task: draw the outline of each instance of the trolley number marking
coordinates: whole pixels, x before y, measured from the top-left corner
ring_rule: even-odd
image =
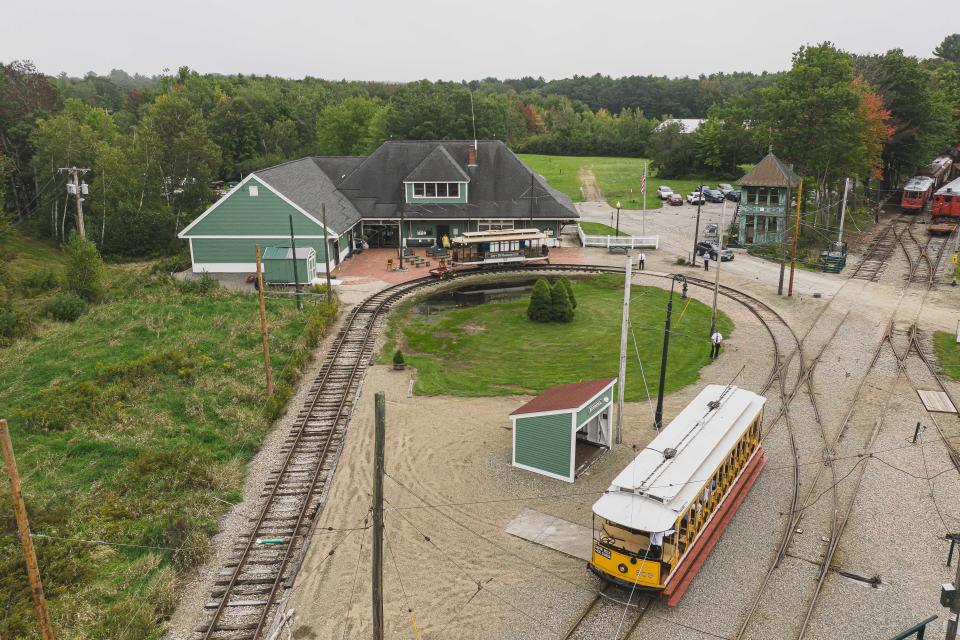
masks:
[[[596,553],[606,558],[607,559],[611,559],[611,551],[607,549],[600,545],[596,545],[595,548]]]

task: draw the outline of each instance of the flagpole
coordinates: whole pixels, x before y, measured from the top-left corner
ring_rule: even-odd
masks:
[[[646,202],[647,162],[645,161],[644,165],[644,169],[642,187],[642,195],[643,199],[642,212],[642,231],[641,235],[645,236],[645,220]]]

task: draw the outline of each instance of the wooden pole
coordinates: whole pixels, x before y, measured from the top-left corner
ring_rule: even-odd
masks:
[[[300,285],[298,275],[298,270],[295,239],[293,220],[292,214],[289,215],[290,238],[291,244],[292,262],[295,290],[296,303],[299,310],[303,310],[303,303],[301,298]]]
[[[325,204],[321,203],[322,218],[322,222],[324,230],[324,251],[326,283],[327,290],[326,297],[326,301],[329,302],[332,300],[332,289],[330,272],[329,251],[330,247],[328,239],[328,235],[325,208]]]
[[[781,252],[780,264],[778,290],[778,296],[783,294],[785,270],[786,250],[786,230],[787,212],[789,211],[791,200],[791,191],[789,185],[787,188],[783,218],[782,216],[783,224],[779,227],[780,235],[780,254]]]
[[[383,625],[382,562],[383,544],[383,487],[384,465],[385,415],[385,393],[381,391],[375,394],[375,434],[373,500],[373,546],[372,569],[372,616],[373,640],[383,640],[384,636]]]
[[[18,530],[25,558],[30,586],[39,624],[41,637],[45,640],[53,640],[54,636],[48,613],[37,561],[30,532],[28,517],[21,492],[20,479],[18,473],[7,422],[5,419],[0,419],[0,443],[10,483],[12,499]]]
[[[798,240],[800,225],[801,200],[803,192],[803,180],[801,177],[797,193],[797,201],[795,221],[793,232],[791,262],[788,292],[788,297],[792,297],[796,264],[798,244]]]
[[[264,287],[261,258],[260,245],[256,244],[256,267],[257,285],[259,301],[259,315],[264,354],[266,379],[266,392],[267,396],[271,395],[273,391],[272,369],[270,359],[269,338],[267,321],[265,309]]]

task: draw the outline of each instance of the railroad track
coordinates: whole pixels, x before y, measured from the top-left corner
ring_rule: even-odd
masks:
[[[285,591],[292,583],[307,545],[313,522],[322,506],[364,373],[371,363],[376,339],[388,311],[400,298],[428,287],[445,284],[431,277],[425,277],[388,288],[370,297],[352,310],[346,319],[309,390],[308,398],[282,448],[283,462],[270,476],[261,495],[261,505],[247,532],[240,537],[232,555],[219,574],[209,601],[204,605],[210,616],[196,631],[205,640],[256,640],[263,637]],[[776,352],[767,387],[781,374],[780,349],[775,326],[797,340],[788,324],[766,303],[729,287],[721,286],[721,293],[747,307],[769,331]],[[454,280],[482,276],[545,272],[607,273],[622,274],[624,269],[599,265],[535,265],[455,275]],[[690,285],[713,289],[713,282],[688,277]],[[637,619],[626,624],[627,631],[632,632],[646,608],[644,604]],[[670,274],[645,274],[653,277],[670,278]]]
[[[632,593],[628,590],[605,584],[562,636],[562,640],[580,640],[597,637],[615,640],[625,640],[631,637],[655,598],[655,596],[648,593]],[[623,600],[618,599],[614,594],[623,596]]]
[[[877,234],[868,246],[863,257],[851,273],[850,278],[878,282],[886,266],[888,259],[892,256],[897,244],[895,225],[891,222],[884,226]]]

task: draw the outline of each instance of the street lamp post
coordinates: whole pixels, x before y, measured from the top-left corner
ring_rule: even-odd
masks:
[[[655,421],[654,428],[659,432],[662,427],[663,406],[667,364],[672,308],[672,299],[674,291],[674,286],[677,281],[682,282],[684,291],[686,291],[687,283],[686,278],[680,274],[674,274],[671,281],[671,287],[667,305],[664,336],[660,372],[657,405],[655,415]]]
[[[616,235],[619,236],[619,221],[621,206],[621,202],[617,200],[616,207],[617,211],[616,220]]]

